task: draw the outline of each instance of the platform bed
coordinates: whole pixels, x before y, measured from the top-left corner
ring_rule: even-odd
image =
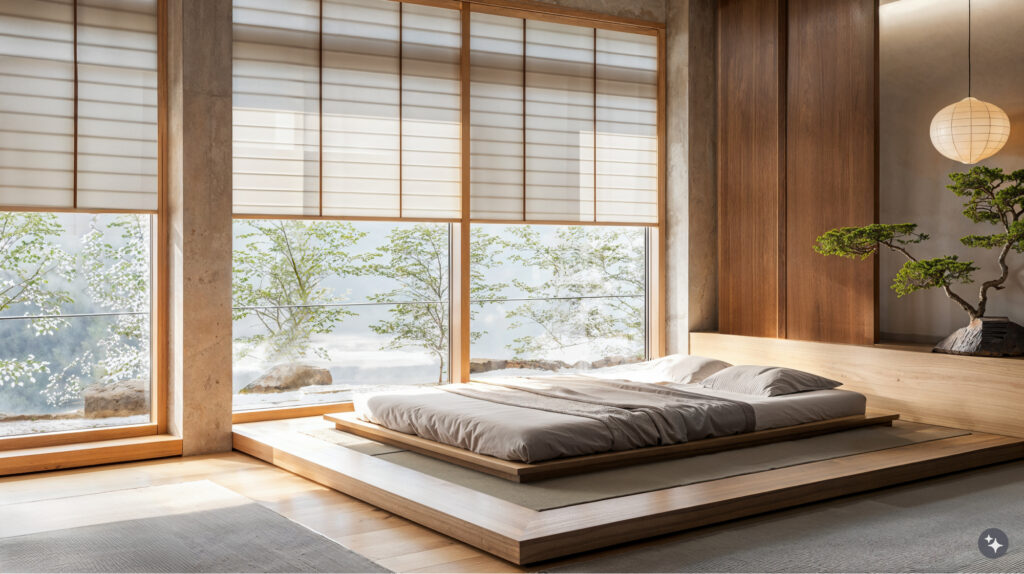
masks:
[[[529,482],[669,459],[688,457],[782,441],[798,439],[873,425],[889,425],[900,416],[896,413],[870,411],[863,415],[855,415],[735,435],[712,438],[671,445],[650,447],[558,459],[532,463],[505,460],[393,430],[361,420],[352,412],[330,414],[323,417],[339,430],[515,482]]]
[[[538,511],[498,498],[475,489],[310,436],[308,431],[334,428],[320,417],[234,425],[234,448],[517,564],[533,563],[651,537],[1010,460],[1024,457],[1024,439],[975,433],[769,470]]]

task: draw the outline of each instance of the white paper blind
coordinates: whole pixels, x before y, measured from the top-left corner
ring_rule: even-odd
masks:
[[[158,206],[158,171],[157,32],[157,0],[78,0],[78,207],[95,209],[112,208],[154,211]]]
[[[324,215],[398,217],[400,198],[400,3],[375,0],[329,0],[324,2],[323,71],[323,187]]]
[[[234,212],[242,214],[319,215],[319,0],[294,0],[287,2],[272,0],[234,0],[233,33],[233,126]]]
[[[0,206],[42,206],[65,207],[73,205],[74,127],[74,77],[73,6],[71,1],[26,0],[0,3]]]
[[[529,220],[594,221],[594,29],[537,21],[526,21],[526,213]]]
[[[331,0],[319,1],[282,3],[269,0],[235,0],[235,213],[246,214],[455,219],[460,216],[461,197],[460,80],[461,21],[459,11],[380,0]]]
[[[476,220],[536,221],[543,220],[618,223],[658,223],[658,45],[656,36],[524,20],[487,14],[473,14],[470,45],[471,113],[471,214]]]
[[[657,62],[657,38],[653,36],[626,33],[598,29],[597,34],[596,74],[597,78],[596,108],[597,130],[596,171],[597,221],[656,223],[658,218]]]
[[[155,0],[80,0],[77,7],[78,128],[77,204],[78,208],[149,210],[157,209],[157,20]],[[75,31],[76,9],[73,0],[28,0],[0,3],[0,206],[68,209],[76,207],[75,146]]]
[[[461,128],[460,79],[461,17],[458,11],[412,4],[402,6],[402,217],[458,218],[461,210]]]
[[[524,185],[524,19],[478,13],[473,13],[470,27],[471,39],[470,75],[471,87],[471,218],[478,219],[524,220]]]

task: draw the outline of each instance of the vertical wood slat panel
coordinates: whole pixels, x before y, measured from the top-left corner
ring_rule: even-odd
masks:
[[[780,89],[784,71],[783,0],[722,0],[719,4],[718,120],[719,248],[719,328],[722,333],[772,337],[784,336],[784,287],[780,270],[784,270],[782,237],[784,228],[780,214],[784,208],[785,122],[784,91]]]
[[[788,338],[840,343],[869,344],[875,341],[877,317],[877,269],[864,262],[818,255],[812,249],[816,237],[833,227],[869,224],[877,220],[877,5],[875,0],[788,0],[789,64],[788,68],[787,257]]]

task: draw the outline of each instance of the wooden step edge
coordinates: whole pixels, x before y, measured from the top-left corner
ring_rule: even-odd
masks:
[[[132,461],[177,456],[182,455],[182,438],[167,434],[152,435],[82,443],[0,451],[0,476],[4,476],[27,473]]]

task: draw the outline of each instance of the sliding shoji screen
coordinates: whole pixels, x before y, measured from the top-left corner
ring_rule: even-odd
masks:
[[[237,215],[312,216],[455,220],[461,215],[461,124],[460,91],[461,18],[458,10],[379,0],[317,0],[310,1],[234,0],[234,210]]]
[[[476,220],[589,222],[654,224],[658,222],[658,52],[656,36],[474,13],[471,22],[471,215]]]
[[[158,207],[157,158],[158,145],[157,58],[157,0],[21,0],[0,3],[0,99],[0,206],[26,208],[155,211]]]

